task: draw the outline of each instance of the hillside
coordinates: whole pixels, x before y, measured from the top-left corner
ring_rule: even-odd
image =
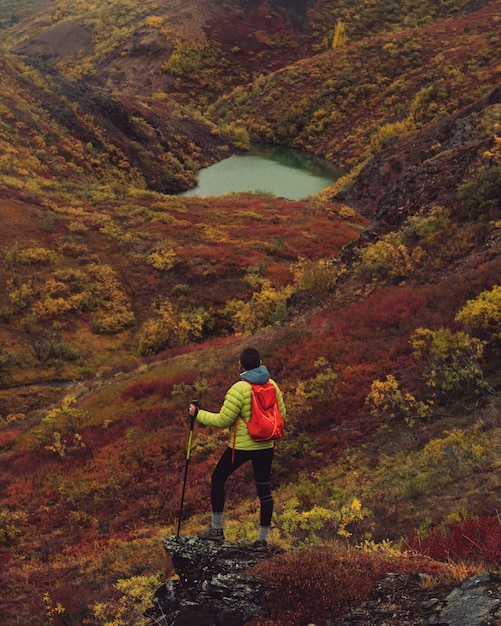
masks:
[[[209,110],[210,115],[220,123],[231,123],[238,119],[247,129],[252,141],[283,144],[313,152],[341,165],[352,167],[373,156],[384,142],[400,134],[425,128],[485,96],[499,83],[499,3],[493,1],[474,13],[468,13],[418,29],[409,28],[350,43],[308,58],[258,79],[252,86],[252,97],[246,97],[247,87],[236,89],[218,100]],[[284,110],[283,101],[292,103]]]
[[[2,81],[2,172],[9,187],[61,188],[68,191],[77,186],[101,184],[118,190],[132,185],[138,188],[170,192],[180,191],[194,185],[196,170],[228,155],[231,148],[228,139],[215,132],[215,126],[202,120],[196,120],[168,98],[147,98],[111,96],[82,83],[68,80],[58,73],[44,71],[32,64],[27,65],[8,55],[0,55],[0,74]]]
[[[117,2],[18,2],[3,1],[12,18],[1,24],[0,91],[0,286],[0,550],[3,624],[148,624],[142,615],[151,595],[171,573],[159,543],[176,529],[188,431],[186,409],[193,396],[216,411],[236,375],[236,356],[244,345],[255,345],[286,396],[289,430],[275,451],[273,544],[288,551],[286,558],[271,558],[266,567],[294,595],[296,585],[309,591],[286,606],[279,593],[269,601],[270,624],[339,622],[341,611],[364,602],[387,571],[445,590],[474,572],[500,568],[501,331],[501,94],[499,84],[500,2],[345,3],[341,2]],[[198,169],[248,147],[250,142],[280,144],[319,155],[346,168],[346,176],[316,196],[295,201],[249,193],[204,198],[171,195],[194,185]],[[226,441],[226,433],[195,428],[182,532],[193,535],[208,523],[210,473]],[[254,488],[245,469],[228,486],[226,537],[232,541],[255,540]],[[338,20],[346,26],[347,39],[333,47]]]
[[[55,6],[50,5],[34,19],[21,20],[6,32],[3,38],[10,49],[19,54],[38,57],[72,77],[85,79],[97,85],[121,92],[149,94],[163,92],[186,104],[204,107],[239,85],[247,91],[254,80],[332,47],[335,29],[339,19],[345,25],[349,44],[366,40],[373,41],[368,52],[374,58],[374,46],[380,42],[372,37],[404,30],[404,46],[387,51],[397,65],[411,57],[415,68],[420,66],[422,46],[412,44],[413,29],[460,15],[465,23],[485,4],[492,7],[495,3],[461,1],[457,2],[394,2],[390,0],[379,2],[340,3],[334,0],[290,2],[275,0],[252,2],[245,0],[231,0],[222,4],[213,0],[167,0],[160,5],[152,0],[138,3],[133,0],[119,0],[90,4],[85,0],[62,0]],[[366,81],[353,95],[366,97]],[[343,72],[341,79],[351,83],[350,76]],[[496,30],[495,22],[488,24],[488,30]],[[444,46],[450,46],[450,39],[446,36]],[[256,102],[258,93],[254,93],[251,102]]]

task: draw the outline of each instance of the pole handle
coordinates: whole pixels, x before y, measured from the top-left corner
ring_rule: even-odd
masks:
[[[196,407],[195,410],[194,415],[190,416],[191,418],[190,423],[191,429],[193,429],[195,420],[199,410],[199,401],[197,400],[192,400],[191,403],[192,404]]]

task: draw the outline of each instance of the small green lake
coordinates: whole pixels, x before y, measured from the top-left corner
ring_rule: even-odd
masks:
[[[283,197],[297,200],[316,193],[334,183],[342,174],[341,170],[320,159],[284,148],[276,147],[259,147],[240,155],[234,155],[200,171],[198,175],[199,182],[196,187],[180,194],[182,196],[221,196],[231,192],[269,193],[277,197]]]

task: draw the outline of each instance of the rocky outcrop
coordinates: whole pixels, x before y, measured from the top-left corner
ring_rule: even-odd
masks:
[[[501,88],[496,88],[490,94],[464,109],[422,130],[403,134],[386,142],[380,151],[367,163],[351,186],[336,195],[334,199],[345,203],[373,221],[365,233],[377,239],[385,232],[396,229],[408,217],[423,208],[436,204],[452,207],[457,205],[457,188],[483,161],[485,151],[493,146],[495,133],[494,126],[499,118],[499,106],[501,102]]]
[[[258,624],[270,617],[267,613],[265,598],[271,592],[280,594],[280,589],[272,590],[252,575],[252,567],[264,559],[269,559],[282,551],[271,549],[263,553],[254,551],[244,544],[208,541],[189,536],[180,538],[172,536],[162,541],[176,573],[156,591],[152,599],[153,606],[144,613],[152,625],[175,626],[242,626],[247,623]],[[422,579],[398,574],[388,574],[374,587],[371,600],[349,608],[344,615],[333,622],[339,626],[499,626],[501,622],[501,573],[485,573],[469,577],[456,589],[428,589]]]
[[[352,184],[332,198],[351,207],[372,221],[359,238],[346,246],[341,253],[340,260],[343,265],[349,265],[359,259],[357,251],[371,242],[379,241],[388,232],[397,231],[406,219],[435,205],[448,207],[453,213],[459,206],[457,195],[459,187],[464,180],[470,178],[484,162],[484,155],[495,143],[495,125],[500,118],[501,90],[499,86],[488,95],[466,108],[422,130],[406,133],[387,141],[380,150],[361,171]]]
[[[498,626],[501,622],[501,574],[485,573],[467,578],[458,588],[456,588],[446,597],[445,601],[431,618],[429,623],[442,626]]]
[[[146,611],[145,616],[151,619],[151,625],[160,623],[164,626],[218,626],[235,626],[244,624],[251,619],[266,615],[261,602],[266,590],[262,583],[251,576],[247,570],[259,561],[277,553],[273,549],[265,553],[253,551],[248,545],[225,542],[220,543],[188,536],[165,538],[163,544],[173,564],[176,574],[156,591],[152,599],[154,606]]]
[[[426,574],[411,577],[401,574],[389,573],[373,588],[371,600],[349,608],[343,616],[335,622],[337,626],[499,626],[501,622],[501,578],[498,574],[486,573],[469,577],[460,586],[453,589],[444,587],[427,587],[426,582],[430,577]]]

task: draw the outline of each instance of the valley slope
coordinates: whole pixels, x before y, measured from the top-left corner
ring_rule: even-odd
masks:
[[[501,179],[500,2],[419,3],[251,2],[115,2],[91,4],[82,1],[19,4],[19,18],[1,23],[0,92],[1,339],[0,348],[0,582],[6,599],[0,611],[3,623],[145,623],[141,607],[166,576],[160,539],[176,529],[187,432],[186,407],[193,396],[216,411],[236,375],[236,354],[247,344],[255,345],[285,393],[289,432],[276,451],[274,543],[292,551],[319,544],[337,550],[363,544],[380,571],[427,572],[449,583],[483,567],[497,567],[501,556],[500,496]],[[316,154],[345,167],[346,176],[316,196],[297,201],[248,193],[209,198],[175,196],[195,184],[197,170],[255,143],[283,145]],[[195,533],[207,524],[209,477],[227,434],[196,429],[182,532]],[[228,539],[255,539],[254,489],[245,471],[228,486]],[[335,606],[312,596],[308,621],[336,619]],[[305,560],[293,577],[306,581],[323,565]],[[281,605],[278,596],[270,611],[277,624],[290,608]],[[348,39],[333,47],[338,21],[345,27]],[[356,572],[347,568],[342,588],[355,585]]]

